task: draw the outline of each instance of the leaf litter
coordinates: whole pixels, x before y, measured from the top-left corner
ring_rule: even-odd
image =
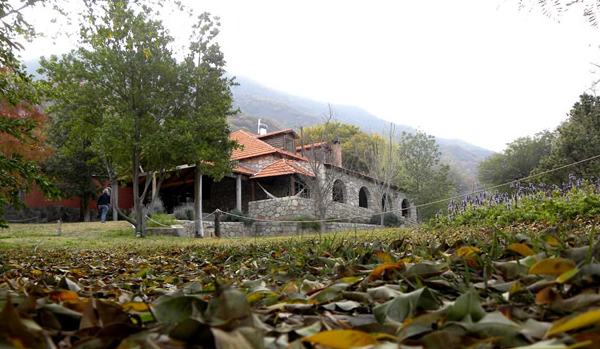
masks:
[[[179,247],[134,250],[131,246],[100,249],[55,248],[36,250],[25,248],[0,251],[2,279],[0,283],[0,346],[10,348],[353,348],[600,348],[600,244],[590,237],[595,237],[596,221],[576,220],[551,227],[538,223],[486,229],[390,231],[359,236],[342,234],[269,240],[250,240],[235,244],[203,243]]]

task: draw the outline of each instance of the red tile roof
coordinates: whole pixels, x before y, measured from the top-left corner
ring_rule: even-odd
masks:
[[[251,176],[255,174],[255,171],[247,168],[243,166],[237,165],[233,170],[233,172],[249,175]]]
[[[320,142],[316,143],[312,143],[306,144],[304,145],[304,149],[307,150],[311,149],[313,145],[316,147],[321,147],[328,144],[327,142]],[[302,150],[302,145],[296,147],[297,152]]]
[[[281,159],[265,167],[251,178],[262,178],[293,174],[297,173],[312,177],[314,177],[314,174],[300,166],[295,161],[287,159]]]
[[[231,160],[239,160],[275,153],[283,154],[296,159],[307,161],[305,157],[276,148],[257,138],[258,136],[243,130],[239,130],[231,134],[229,138],[238,142],[242,147],[232,151]]]
[[[281,131],[276,131],[262,135],[256,135],[257,138],[260,139],[276,135],[281,134],[293,133],[295,138],[299,138],[298,134],[292,129],[290,128],[291,129],[279,130]]]

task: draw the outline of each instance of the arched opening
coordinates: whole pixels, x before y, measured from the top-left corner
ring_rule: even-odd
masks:
[[[408,203],[406,199],[403,199],[401,203],[401,213],[402,217],[409,217],[409,214]]]
[[[334,181],[333,188],[333,201],[341,203],[344,203],[345,193],[345,186],[343,182],[338,179]]]
[[[359,207],[368,208],[368,201],[369,197],[368,195],[368,191],[366,187],[361,187],[360,191],[359,192]]]

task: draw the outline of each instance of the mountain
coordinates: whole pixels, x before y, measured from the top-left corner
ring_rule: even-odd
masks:
[[[257,132],[257,119],[261,118],[261,123],[266,123],[269,127],[269,132],[280,130],[284,128],[295,128],[311,126],[323,122],[328,114],[329,107],[327,103],[287,94],[265,86],[245,77],[235,77],[239,85],[232,88],[234,99],[234,106],[242,111],[241,117],[235,116],[229,120],[233,130],[242,128],[252,132]],[[462,180],[468,183],[472,183],[476,181],[477,164],[494,152],[457,139],[436,138],[442,155],[442,162],[451,165]],[[382,132],[388,129],[390,123],[358,107],[343,105],[331,105],[335,121],[347,123],[355,125],[365,132]],[[400,135],[402,131],[415,132],[415,128],[405,125],[396,125],[395,131]],[[253,125],[249,121],[254,121]]]

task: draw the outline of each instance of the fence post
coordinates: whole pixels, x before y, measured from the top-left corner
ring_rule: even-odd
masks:
[[[57,230],[58,236],[61,236],[61,221],[59,218],[58,223]]]
[[[214,219],[214,224],[215,226],[214,231],[216,239],[221,237],[220,226],[220,218],[221,212],[220,210],[216,210],[214,214],[215,218]]]

